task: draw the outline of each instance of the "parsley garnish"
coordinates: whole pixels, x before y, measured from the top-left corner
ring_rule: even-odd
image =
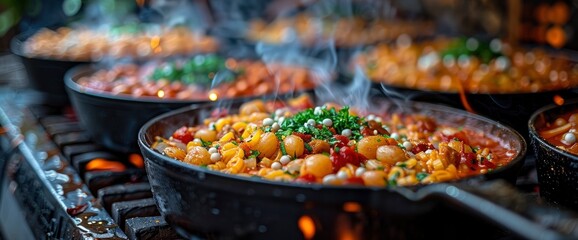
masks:
[[[428,173],[420,172],[421,173],[417,173],[416,177],[420,182],[428,176],[430,175]]]
[[[209,141],[204,141],[203,139],[199,139],[201,140],[201,145],[206,148],[210,147],[211,146],[211,142]]]
[[[350,129],[352,133],[351,139],[360,140],[362,137],[360,130],[362,118],[355,116],[349,115],[349,108],[347,106],[338,111],[334,108],[329,109],[323,108],[319,115],[314,114],[314,109],[307,109],[300,112],[291,117],[286,118],[281,125],[282,130],[275,132],[278,137],[291,135],[294,132],[298,132],[311,135],[313,138],[335,143],[334,135],[330,128],[321,124],[324,119],[331,119],[333,123],[332,127],[338,135],[345,129]],[[317,126],[307,127],[304,125],[311,119],[317,123]]]
[[[260,152],[257,150],[251,150],[251,153],[249,157],[250,158],[254,157],[255,158],[260,155]]]
[[[304,143],[304,147],[310,152],[312,152],[313,151],[312,147],[307,143]]]

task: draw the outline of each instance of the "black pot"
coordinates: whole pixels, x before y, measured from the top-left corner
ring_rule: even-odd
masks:
[[[90,63],[85,61],[74,61],[54,59],[34,57],[25,56],[23,48],[25,41],[35,33],[33,32],[24,32],[12,38],[10,48],[12,53],[20,57],[28,76],[28,83],[29,87],[47,95],[52,100],[58,103],[67,104],[69,100],[64,85],[64,78],[67,71],[78,65]]]
[[[231,175],[184,163],[163,155],[151,148],[156,136],[168,136],[179,127],[199,124],[217,106],[209,104],[188,107],[164,114],[151,120],[142,127],[139,133],[139,145],[145,160],[146,168],[154,197],[163,216],[183,237],[190,238],[201,232],[211,237],[230,239],[246,238],[269,239],[301,239],[309,236],[303,225],[316,229],[314,239],[333,239],[353,231],[362,239],[380,239],[385,237],[404,238],[425,238],[442,226],[442,222],[423,217],[442,203],[466,206],[470,209],[504,225],[521,222],[495,213],[499,208],[489,214],[478,208],[481,200],[474,200],[461,196],[463,192],[453,185],[439,184],[409,188],[376,188],[349,186],[338,187],[332,186],[283,183]],[[383,100],[382,105],[387,104],[393,108],[400,107],[411,112],[421,112],[442,120],[449,120],[459,124],[468,124],[505,140],[504,145],[509,143],[518,153],[508,165],[487,174],[460,181],[460,184],[473,180],[509,179],[513,182],[523,162],[526,149],[525,141],[516,131],[486,118],[442,106],[415,103],[399,106]],[[346,206],[355,206],[353,211]]]
[[[536,166],[540,188],[540,195],[546,199],[556,204],[560,204],[578,211],[578,156],[560,149],[549,143],[538,134],[537,130],[546,123],[554,121],[557,117],[564,113],[578,110],[578,100],[572,100],[561,106],[553,104],[541,108],[534,113],[528,122],[530,142],[536,156]]]
[[[203,102],[201,101],[149,98],[138,98],[86,91],[79,86],[76,82],[80,77],[89,75],[95,72],[97,68],[87,65],[72,68],[66,75],[65,82],[68,93],[76,114],[80,122],[95,142],[109,149],[125,153],[138,152],[137,138],[137,134],[141,126],[153,117],[165,112],[193,104]]]

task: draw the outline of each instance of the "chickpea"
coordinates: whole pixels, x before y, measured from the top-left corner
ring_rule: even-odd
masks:
[[[329,157],[325,155],[321,154],[315,154],[307,157],[304,161],[301,167],[301,171],[300,172],[301,176],[308,174],[312,174],[318,178],[322,178],[327,175],[332,173],[333,169],[332,163]]]
[[[357,146],[358,152],[364,156],[368,159],[375,159],[376,157],[376,151],[379,147],[387,144],[388,142],[386,138],[382,136],[370,136],[362,138],[359,142]]]
[[[210,157],[211,154],[208,151],[208,150],[203,147],[199,146],[195,146],[190,149],[190,150],[185,157],[184,162],[196,165],[207,165],[212,163]]]
[[[564,118],[558,118],[554,121],[554,125],[558,127],[564,125],[568,123]]]
[[[287,155],[288,155],[292,157],[298,157],[302,155],[303,155],[304,149],[304,142],[300,137],[293,135],[288,135],[284,140],[284,144]]]
[[[385,164],[393,165],[398,162],[404,161],[406,160],[406,156],[404,151],[398,146],[389,145],[385,145],[378,148],[377,149],[376,158],[380,161]]]
[[[201,129],[197,131],[194,136],[196,138],[202,139],[203,141],[207,141],[211,142],[217,140],[217,132],[212,130],[205,129]]]
[[[380,171],[378,170],[376,171],[367,171],[362,174],[361,177],[363,180],[365,185],[368,186],[378,186],[382,187],[387,185],[386,178],[387,180],[387,175],[384,171]]]

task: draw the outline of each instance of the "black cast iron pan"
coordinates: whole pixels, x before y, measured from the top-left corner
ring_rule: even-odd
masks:
[[[68,104],[69,100],[66,94],[64,83],[64,77],[66,72],[70,69],[78,65],[91,63],[87,61],[77,61],[43,58],[33,57],[27,56],[24,52],[24,42],[36,32],[22,32],[15,36],[11,41],[10,49],[12,53],[18,56],[21,60],[24,66],[28,76],[28,83],[29,87],[42,93],[46,94],[48,99],[52,100],[57,105],[64,105]]]
[[[454,230],[454,226],[444,225],[439,216],[428,218],[428,213],[435,213],[441,203],[465,208],[526,238],[557,238],[559,234],[488,201],[464,190],[491,196],[500,191],[505,191],[498,200],[506,205],[515,206],[521,211],[528,210],[513,198],[512,190],[500,182],[482,183],[487,180],[506,179],[512,181],[523,163],[526,150],[525,141],[516,131],[486,118],[442,106],[418,103],[410,103],[402,106],[408,110],[422,112],[440,119],[452,120],[459,124],[468,124],[500,137],[518,151],[515,159],[505,167],[480,176],[457,182],[407,188],[394,188],[338,187],[318,185],[304,185],[269,181],[226,174],[183,163],[160,154],[150,147],[156,136],[168,136],[179,127],[199,124],[215,108],[214,104],[187,107],[154,118],[141,128],[138,140],[145,162],[154,197],[163,216],[185,238],[195,238],[200,231],[205,237],[223,239],[301,239],[311,237],[317,239],[334,239],[349,234],[360,239],[405,238],[425,238],[437,233],[443,235],[441,228]],[[384,100],[381,104],[389,104],[394,108],[398,106]],[[550,216],[548,211],[543,211],[543,216]],[[350,210],[349,205],[360,206]],[[311,235],[311,225],[316,232]]]
[[[536,157],[536,168],[540,185],[540,193],[542,197],[556,204],[560,204],[578,211],[578,156],[558,148],[541,137],[537,129],[544,127],[546,123],[553,122],[556,118],[565,113],[578,111],[578,99],[574,99],[561,106],[554,104],[548,105],[541,108],[534,113],[528,122],[530,142]]]
[[[94,73],[99,67],[87,65],[82,65],[74,68],[67,72],[65,79],[66,89],[68,93],[76,114],[82,124],[95,142],[109,149],[124,153],[133,153],[139,151],[136,137],[141,126],[153,117],[165,112],[186,106],[211,102],[209,99],[203,100],[194,100],[162,99],[154,97],[132,97],[129,95],[115,95],[108,93],[100,93],[88,91],[80,87],[76,82],[80,78]],[[238,100],[244,101],[257,98],[257,96],[238,97]],[[280,94],[281,97],[291,97],[294,93]],[[312,91],[312,89],[307,89],[294,92],[306,91]]]

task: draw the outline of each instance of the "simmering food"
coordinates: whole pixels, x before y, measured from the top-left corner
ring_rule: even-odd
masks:
[[[285,93],[301,90],[311,89],[320,81],[327,80],[315,74],[312,70],[301,67],[275,63],[267,64],[260,61],[227,59],[214,55],[199,55],[185,61],[172,61],[159,64],[153,63],[148,66],[140,67],[136,65],[119,65],[109,70],[104,69],[78,79],[77,83],[86,90],[138,97],[154,97],[180,99],[217,100],[217,98],[226,98],[267,94],[272,92]]]
[[[216,51],[218,45],[216,40],[212,38],[183,27],[167,28],[156,27],[146,28],[128,25],[119,27],[100,29],[76,28],[61,27],[55,31],[48,29],[42,29],[24,42],[23,52],[26,56],[55,59],[83,61],[98,60],[104,57],[119,58],[123,57],[146,58],[157,56],[168,56],[178,54],[207,53]]]
[[[236,115],[220,112],[197,126],[182,126],[169,137],[158,136],[152,147],[169,157],[191,164],[226,173],[278,181],[328,184],[332,185],[405,186],[455,180],[474,175],[487,173],[508,164],[516,153],[495,137],[476,129],[438,121],[422,114],[384,113],[379,114],[359,115],[352,109],[331,104],[315,107],[307,96],[303,96],[286,103],[254,101],[243,104]]]
[[[456,93],[462,90],[471,93],[524,93],[548,91],[574,87],[578,85],[578,67],[565,56],[554,56],[537,49],[514,49],[497,39],[490,42],[484,42],[471,38],[469,39],[441,39],[429,42],[411,44],[410,42],[403,42],[394,46],[382,44],[360,55],[354,60],[354,64],[359,64],[365,71],[368,77],[374,81],[400,87]]]
[[[272,22],[268,23],[262,20],[252,20],[246,37],[253,41],[262,41],[267,43],[276,44],[290,43],[297,40],[305,44],[313,44],[320,41],[334,40],[336,46],[347,47],[376,43],[381,41],[394,39],[403,34],[410,36],[421,36],[433,34],[433,24],[416,21],[411,22],[375,20],[369,21],[357,16],[353,17],[333,17],[319,18],[305,14],[300,14],[292,18],[282,18]]]
[[[555,120],[551,122],[547,122],[542,128],[537,129],[538,134],[551,144],[563,150],[565,150],[573,154],[578,155],[578,145],[577,140],[578,132],[578,111],[576,110],[558,116]]]

